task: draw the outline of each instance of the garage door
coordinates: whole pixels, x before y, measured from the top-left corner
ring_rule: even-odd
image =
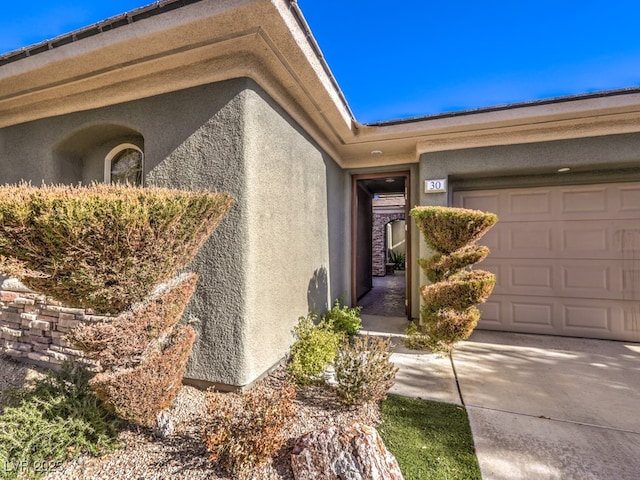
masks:
[[[640,182],[626,183],[469,191],[454,192],[454,205],[497,213],[500,221],[481,241],[492,249],[489,257],[477,267],[494,272],[497,276],[497,284],[493,294],[481,308],[483,314],[478,328],[508,331],[636,341],[640,341]]]

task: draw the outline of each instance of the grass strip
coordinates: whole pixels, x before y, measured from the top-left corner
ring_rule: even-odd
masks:
[[[474,445],[466,411],[463,407],[452,404],[422,400],[390,395],[382,404],[382,423],[379,428],[379,432],[387,447],[398,461],[405,480],[480,480],[481,476],[474,450]]]

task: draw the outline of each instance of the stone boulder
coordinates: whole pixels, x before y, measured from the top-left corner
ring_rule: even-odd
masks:
[[[386,448],[381,438],[375,428],[355,422],[346,427],[333,426],[323,430],[310,432],[302,437],[297,441],[292,454],[292,468],[296,480],[404,480],[396,459]]]

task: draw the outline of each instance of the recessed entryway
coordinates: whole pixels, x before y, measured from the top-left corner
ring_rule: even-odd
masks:
[[[409,171],[352,175],[352,303],[363,306],[362,314],[404,317],[410,317],[410,249],[409,232],[407,228],[409,188]]]

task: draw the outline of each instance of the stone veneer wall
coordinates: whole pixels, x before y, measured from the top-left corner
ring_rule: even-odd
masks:
[[[374,211],[373,232],[372,245],[373,265],[372,272],[374,276],[386,276],[386,253],[385,238],[386,230],[385,226],[392,221],[406,218],[404,213],[382,213]]]
[[[91,311],[77,308],[69,308],[45,296],[32,292],[15,280],[6,280],[0,288],[0,353],[21,361],[58,370],[64,361],[80,361],[86,364],[93,364],[90,360],[84,358],[82,353],[64,340],[64,335],[81,323],[109,320],[109,317],[93,315]]]

